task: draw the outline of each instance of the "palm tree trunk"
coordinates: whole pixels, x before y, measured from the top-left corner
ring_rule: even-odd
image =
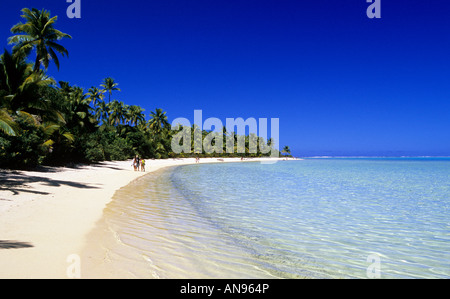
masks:
[[[36,73],[40,71],[40,61],[39,56],[40,55],[36,54],[36,59],[34,67],[34,70],[32,70]]]

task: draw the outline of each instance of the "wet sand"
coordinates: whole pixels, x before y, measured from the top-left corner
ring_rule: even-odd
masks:
[[[111,201],[116,191],[146,174],[170,166],[194,164],[196,159],[184,159],[147,160],[146,172],[136,172],[132,170],[131,161],[105,162],[91,166],[81,166],[74,168],[45,168],[41,171],[18,171],[0,170],[0,278],[63,278],[84,277],[80,273],[80,257],[87,244],[92,244],[89,235],[101,219],[105,208]],[[239,158],[207,158],[200,159],[200,163],[240,162]],[[105,273],[99,273],[98,278],[107,278],[112,276]],[[266,161],[274,161],[279,159],[262,158]],[[249,159],[248,161],[256,161],[259,159]]]

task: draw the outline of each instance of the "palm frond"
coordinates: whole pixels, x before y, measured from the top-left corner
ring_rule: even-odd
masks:
[[[53,28],[52,30],[53,34],[55,34],[57,38],[57,40],[59,40],[63,38],[67,38],[72,39],[72,36],[68,34],[62,32],[58,30]]]
[[[56,118],[60,123],[65,124],[66,124],[66,121],[62,113],[58,111],[54,111],[54,114]]]
[[[50,136],[51,135],[56,131],[60,129],[60,125],[53,123],[46,123],[42,125],[41,128],[43,132],[46,136]]]
[[[42,34],[40,35],[44,35],[45,32],[47,28],[52,27],[52,26],[56,21],[58,17],[59,16],[55,16],[48,20],[42,29],[40,33]]]
[[[30,123],[31,123],[37,126],[38,124],[39,126],[39,122],[38,120],[35,116],[28,112],[21,110],[20,111],[16,111],[16,114],[24,119]]]
[[[12,126],[8,123],[0,119],[0,131],[4,132],[7,135],[12,136],[16,136],[16,133]]]
[[[18,128],[12,117],[7,113],[6,109],[0,109],[0,131],[1,131],[10,136],[16,136],[16,131]]]
[[[47,43],[50,48],[51,49],[55,49],[56,51],[64,56],[64,55],[68,56],[68,51],[62,46],[54,42],[50,41],[47,42]]]
[[[74,142],[75,138],[74,135],[68,132],[61,134],[70,142]]]
[[[8,44],[14,44],[25,43],[29,43],[35,40],[28,35],[24,34],[20,34],[8,38]]]
[[[49,147],[53,145],[54,143],[54,141],[50,139],[46,141],[42,144],[42,146],[47,147]]]
[[[18,33],[31,33],[33,29],[33,26],[29,23],[25,23],[25,24],[20,22],[12,27],[10,31],[15,34]]]
[[[59,60],[56,54],[53,49],[53,48],[50,47],[48,50],[51,57],[54,60],[55,66],[56,64],[58,71],[60,67]]]

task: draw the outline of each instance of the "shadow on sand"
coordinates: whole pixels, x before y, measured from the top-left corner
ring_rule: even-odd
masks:
[[[23,242],[7,240],[0,240],[0,249],[17,249],[34,247],[33,245],[27,242]]]
[[[16,195],[22,192],[44,195],[47,195],[51,193],[28,189],[27,184],[34,183],[41,183],[48,186],[52,186],[56,187],[63,186],[68,186],[76,188],[91,189],[95,189],[99,188],[99,187],[88,184],[54,179],[40,176],[35,174],[31,175],[22,173],[17,171],[12,171],[0,170],[0,191],[9,191]]]

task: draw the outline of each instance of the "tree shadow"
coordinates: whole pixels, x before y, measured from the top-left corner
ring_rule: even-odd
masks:
[[[63,172],[67,170],[68,169],[84,169],[84,168],[92,166],[100,168],[107,168],[115,170],[125,170],[122,168],[111,165],[108,165],[109,161],[104,161],[102,162],[93,162],[89,164],[67,164],[63,166],[47,166],[41,165],[32,170],[34,171],[41,172],[54,173]]]
[[[0,191],[9,191],[16,195],[22,192],[44,195],[47,195],[51,193],[29,189],[27,184],[34,183],[41,183],[48,186],[58,187],[61,186],[69,186],[74,188],[93,189],[97,189],[100,187],[89,184],[54,179],[37,175],[27,174],[15,171],[8,171],[0,170]]]
[[[122,168],[113,166],[101,164],[93,164],[93,166],[98,167],[111,169],[116,170],[125,170]]]
[[[0,240],[0,249],[14,249],[27,248],[34,247],[33,245],[27,242],[14,241],[10,240]]]
[[[17,195],[22,192],[36,194],[43,195],[47,195],[51,193],[41,191],[25,189],[21,188],[13,188],[9,187],[5,188],[6,187],[1,187],[1,182],[0,185],[0,191],[9,191],[13,193],[13,195]],[[5,199],[1,199],[0,197],[0,200],[7,200]]]

